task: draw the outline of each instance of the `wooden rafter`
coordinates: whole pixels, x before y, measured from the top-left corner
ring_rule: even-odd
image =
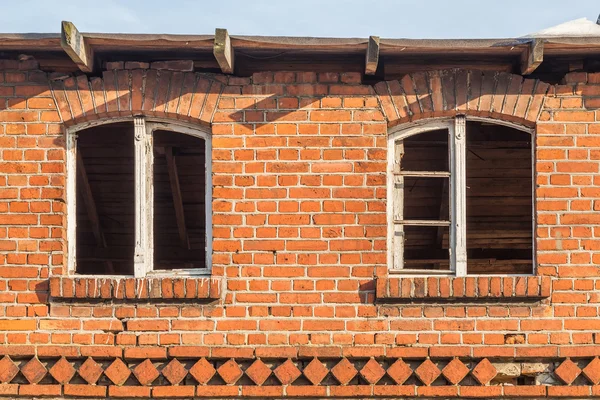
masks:
[[[217,28],[215,31],[213,53],[223,73],[230,74],[234,73],[234,52],[228,32],[226,29]]]
[[[543,56],[544,44],[542,39],[533,39],[526,50],[522,53],[521,58],[521,71],[522,75],[528,75],[534,72],[543,61]]]
[[[93,195],[81,153],[77,152],[77,168],[76,168],[79,179],[79,188],[82,195],[86,210],[97,245],[100,248],[107,248],[106,239],[101,226],[96,204]],[[106,265],[109,273],[114,273],[114,267],[111,261],[106,261]]]
[[[81,71],[88,73],[93,71],[94,65],[94,50],[87,44],[85,39],[82,34],[78,31],[74,24],[68,21],[62,21],[61,28],[61,46]]]
[[[379,48],[380,38],[377,36],[370,36],[368,42],[366,54],[365,65],[365,75],[375,75],[376,73],[379,60]]]
[[[185,221],[185,217],[182,198],[180,184],[178,176],[176,163],[172,147],[165,147],[165,154],[170,183],[178,230],[181,243],[184,248],[189,249],[190,247],[188,234]]]

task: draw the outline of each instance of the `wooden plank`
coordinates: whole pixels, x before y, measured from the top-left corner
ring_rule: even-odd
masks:
[[[186,227],[184,211],[180,184],[178,176],[176,162],[173,153],[172,147],[165,147],[165,154],[168,172],[176,218],[179,236],[182,246],[188,249],[190,248],[189,239]]]
[[[106,240],[100,222],[96,204],[93,195],[81,153],[77,152],[77,165],[76,170],[79,177],[79,188],[83,198],[86,210],[97,245],[100,248],[106,248],[107,246]],[[114,273],[114,267],[111,261],[106,261],[107,273]]]
[[[226,29],[217,28],[215,31],[213,53],[220,67],[222,72],[226,74],[233,74],[234,70],[234,51],[232,46],[230,37]]]
[[[377,36],[370,36],[368,42],[365,60],[365,75],[375,75],[376,73],[379,60],[379,48],[380,38]]]
[[[61,28],[61,45],[64,50],[73,61],[77,65],[81,71],[88,73],[93,72],[94,66],[94,50],[87,44],[85,39],[82,34],[78,31],[74,24],[68,21],[62,21]]]
[[[440,171],[401,171],[398,173],[393,174],[397,176],[412,177],[450,177],[450,172]]]
[[[528,48],[521,55],[521,71],[522,75],[528,75],[534,72],[543,61],[544,43],[542,39],[533,39],[530,44]]]
[[[434,227],[441,226],[450,226],[450,221],[438,220],[394,220],[393,223],[397,225],[408,226],[430,226]]]

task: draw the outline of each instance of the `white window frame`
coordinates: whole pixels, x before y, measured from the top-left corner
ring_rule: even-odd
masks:
[[[131,122],[134,129],[133,141],[134,139],[135,213],[135,248],[133,261],[135,278],[142,278],[148,276],[185,276],[210,275],[212,268],[212,151],[211,135],[197,126],[181,122],[137,116],[133,118],[119,118],[83,123],[66,129],[67,169],[66,197],[67,207],[67,269],[69,275],[97,277],[101,275],[84,275],[76,273],[77,193],[76,189],[77,173],[77,133],[92,127],[121,122]],[[154,270],[153,226],[154,202],[153,166],[154,162],[153,134],[157,129],[185,134],[203,139],[205,144],[205,225],[205,239],[206,267],[194,269]],[[124,277],[132,277],[129,275],[120,275]]]
[[[387,189],[387,246],[388,250],[387,255],[388,270],[392,273],[421,276],[442,275],[452,275],[460,277],[467,275],[466,216],[466,120],[487,122],[505,126],[529,133],[532,137],[531,144],[532,178],[532,257],[533,271],[525,276],[534,275],[536,267],[535,234],[535,197],[534,186],[535,173],[534,130],[517,124],[484,118],[470,117],[463,115],[457,115],[449,119],[439,120],[431,120],[413,124],[407,127],[399,127],[388,134]],[[403,268],[403,245],[395,234],[398,220],[402,220],[402,212],[403,200],[401,191],[395,189],[395,184],[399,176],[399,169],[396,165],[396,142],[418,134],[442,129],[448,131],[449,155],[449,175],[441,175],[449,177],[449,231],[450,239],[449,252],[450,270],[427,270],[407,269]],[[408,225],[443,226],[436,222],[431,223],[425,221],[404,222]],[[471,274],[474,276],[487,274]]]

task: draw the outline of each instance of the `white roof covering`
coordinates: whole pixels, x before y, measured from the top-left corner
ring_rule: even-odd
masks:
[[[600,37],[600,25],[585,18],[580,18],[557,25],[549,28],[543,29],[539,31],[525,36],[526,37],[546,38],[549,37]]]

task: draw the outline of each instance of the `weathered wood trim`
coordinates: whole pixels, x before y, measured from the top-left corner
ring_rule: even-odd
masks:
[[[542,39],[533,39],[528,48],[521,55],[521,74],[528,75],[534,72],[543,61],[544,43]]]
[[[77,198],[76,193],[76,183],[77,177],[76,173],[77,159],[77,129],[73,128],[67,128],[66,133],[66,196],[67,218],[67,274],[75,273],[76,269],[76,236],[77,216],[76,202]]]
[[[215,31],[213,53],[220,67],[222,72],[226,74],[232,74],[234,71],[234,51],[232,46],[230,37],[226,29],[217,28]]]
[[[370,36],[368,42],[365,60],[365,75],[375,75],[378,65],[379,60],[380,38],[377,36]]]
[[[393,272],[403,271],[403,226],[414,223],[419,224],[419,221],[403,221],[403,198],[402,187],[404,177],[413,175],[420,176],[435,176],[439,172],[419,171],[401,171],[400,164],[403,152],[403,140],[411,136],[430,131],[450,128],[450,122],[446,120],[438,120],[425,124],[417,124],[392,131],[388,136],[387,190],[387,198],[392,200],[387,202],[387,213],[388,233],[387,238],[388,256],[387,254],[388,268]],[[428,224],[436,221],[424,221]],[[414,273],[414,271],[410,271],[407,273]],[[423,275],[423,270],[419,272]],[[441,224],[438,220],[437,225]],[[445,226],[449,225],[446,221]],[[443,175],[449,174],[444,172]]]
[[[450,266],[451,270],[455,271],[456,276],[465,276],[467,271],[466,227],[466,117],[463,115],[457,115],[454,119],[454,123],[450,131],[450,157],[451,161],[450,165],[451,171],[450,193],[451,213],[450,237],[451,261]]]
[[[152,139],[151,135],[147,134],[146,125],[146,120],[142,117],[134,117],[135,174],[135,241],[134,264],[134,277],[144,277],[148,271],[152,270],[153,250],[152,218],[153,216],[153,175],[152,170],[153,156]]]
[[[86,41],[84,37],[77,29],[74,24],[68,21],[62,21],[61,26],[61,46],[68,55],[81,71],[88,73],[93,72],[94,66],[94,53],[93,49]]]

